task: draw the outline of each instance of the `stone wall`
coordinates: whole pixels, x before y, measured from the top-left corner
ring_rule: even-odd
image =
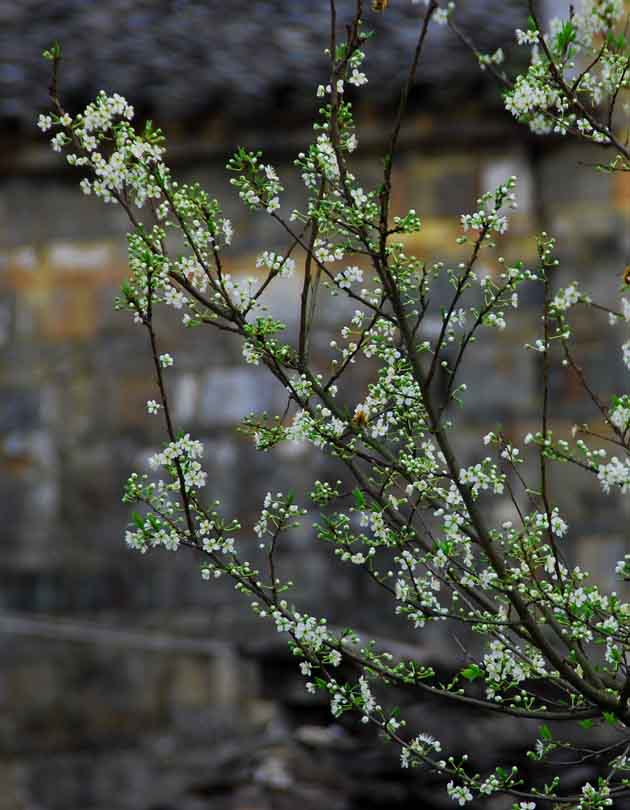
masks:
[[[335,726],[320,700],[308,697],[282,645],[255,621],[227,583],[204,583],[192,556],[158,553],[143,557],[128,552],[121,541],[129,510],[119,502],[122,485],[129,471],[143,465],[163,437],[145,413],[144,403],[154,395],[147,345],[125,316],[112,311],[112,302],[125,271],[125,222],[122,212],[79,194],[75,178],[36,145],[17,148],[10,170],[0,181],[0,791],[0,810],[240,810],[395,807],[442,806],[443,797],[426,775],[402,775],[394,752],[378,749],[365,728]],[[431,118],[417,118],[404,131],[404,151],[396,169],[397,209],[416,208],[425,223],[413,246],[423,255],[457,262],[462,256],[455,243],[459,213],[473,209],[477,194],[513,173],[521,177],[521,205],[501,252],[508,259],[535,259],[534,231],[543,224],[560,238],[559,285],[577,278],[601,298],[615,299],[629,248],[630,176],[603,176],[579,164],[595,162],[597,154],[564,142],[541,146],[500,120],[453,119],[442,130]],[[243,366],[239,346],[216,332],[186,332],[167,319],[162,332],[178,362],[170,375],[176,420],[206,442],[211,493],[250,527],[267,489],[304,489],[313,479],[336,471],[322,458],[306,450],[280,447],[274,455],[259,455],[234,427],[251,410],[282,411],[285,395],[260,369]],[[468,419],[458,441],[471,459],[480,453],[479,437],[498,421],[515,438],[536,426],[538,358],[520,347],[535,335],[540,301],[533,294],[499,340],[480,341],[475,364],[468,369]],[[305,530],[291,534],[279,562],[302,583],[299,598],[339,623],[349,610],[359,624],[411,643],[410,632],[387,621],[379,598],[361,578],[338,567],[314,541],[307,521]],[[575,516],[568,554],[610,585],[614,562],[628,550],[627,505],[599,493],[590,479],[566,467],[555,477],[559,503]],[[179,176],[197,179],[223,201],[237,228],[236,250],[226,258],[230,273],[253,272],[257,252],[280,238],[263,217],[250,219],[239,207],[222,170],[226,146],[210,146],[201,136],[174,149]],[[583,368],[606,395],[625,375],[614,341],[618,334],[588,320],[579,324]],[[593,416],[568,373],[555,371],[552,383],[560,433]],[[453,663],[449,642],[433,631],[423,634],[415,653],[445,669]],[[296,324],[298,279],[276,290],[269,303],[290,326]],[[344,304],[338,298],[327,305],[315,346],[323,361],[328,331],[340,318]],[[445,706],[422,706],[422,727],[450,725]],[[480,750],[479,735],[488,734],[485,722],[463,724],[459,742]],[[285,175],[295,151],[272,142],[274,161]],[[357,171],[373,178],[376,164],[369,148]],[[507,722],[501,745],[517,748],[518,732]],[[289,182],[285,207],[298,204],[300,188]],[[375,149],[380,127],[365,121]]]

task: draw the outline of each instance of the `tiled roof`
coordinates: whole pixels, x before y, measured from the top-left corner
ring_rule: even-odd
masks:
[[[83,103],[100,88],[119,91],[145,112],[153,114],[159,121],[212,116],[216,112],[241,119],[275,103],[299,113],[306,103],[312,109],[313,85],[326,77],[324,55],[329,23],[328,0],[111,0],[0,0],[0,119],[29,126],[37,112],[46,107],[47,68],[40,52],[56,38],[64,48],[63,88],[70,107]],[[367,71],[375,80],[368,87],[373,99],[390,97],[413,48],[422,7],[407,0],[392,0],[386,14],[370,16],[378,35],[368,48]],[[475,62],[444,27],[433,26],[420,76],[423,84],[438,91],[449,85],[458,87],[460,93],[480,81]],[[512,29],[522,21],[525,3],[514,0],[467,0],[458,14],[462,24],[487,50],[513,41]],[[349,0],[337,0],[341,19],[354,5]]]

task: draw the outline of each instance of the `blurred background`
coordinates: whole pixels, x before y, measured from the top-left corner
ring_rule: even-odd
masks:
[[[401,772],[396,754],[351,720],[336,725],[321,698],[308,695],[281,639],[254,617],[228,583],[202,582],[197,561],[186,553],[139,556],[128,551],[122,541],[130,510],[120,502],[123,484],[164,438],[146,415],[145,401],[155,396],[146,342],[111,305],[126,271],[124,212],[80,194],[78,179],[35,128],[36,115],[47,110],[48,65],[40,54],[56,38],[64,48],[60,87],[66,108],[77,113],[100,88],[126,95],[141,120],[148,116],[168,133],[170,162],[180,180],[196,180],[221,201],[236,228],[234,247],[225,258],[231,273],[253,273],[258,252],[283,246],[282,235],[265,216],[251,216],[240,206],[223,166],[237,144],[263,149],[288,188],[282,201],[285,212],[301,205],[304,194],[291,162],[311,138],[317,84],[326,82],[327,1],[237,0],[0,0],[0,753],[0,810],[289,810],[452,807],[427,774]],[[568,139],[536,139],[502,111],[498,89],[443,27],[433,29],[413,94],[394,174],[397,213],[415,207],[424,221],[413,247],[427,260],[461,261],[456,241],[460,213],[474,210],[477,195],[518,174],[520,206],[500,252],[507,258],[535,262],[535,232],[544,227],[559,237],[559,286],[577,278],[601,300],[614,302],[629,251],[630,175],[606,176],[588,168],[600,154]],[[293,447],[262,455],[234,428],[249,411],[283,412],[285,395],[262,369],[243,365],[240,346],[214,331],[187,332],[166,318],[163,336],[177,363],[169,378],[177,422],[205,442],[210,493],[250,531],[267,489],[305,490],[313,480],[339,473],[324,457]],[[468,373],[467,421],[460,434],[461,449],[472,459],[480,453],[479,436],[498,422],[515,438],[537,427],[537,357],[521,349],[535,335],[540,302],[533,294],[505,332],[482,341]],[[428,630],[418,640],[383,611],[380,596],[317,545],[308,519],[280,550],[283,573],[300,581],[300,603],[338,623],[349,621],[412,645],[416,657],[447,672],[459,661],[451,637]],[[419,8],[404,0],[392,0],[388,12],[369,21],[376,31],[365,66],[371,82],[354,100],[361,145],[355,166],[366,187],[376,181],[400,82],[417,36]],[[604,498],[590,479],[567,468],[556,482],[557,501],[573,518],[568,554],[611,588],[615,561],[628,551],[627,508],[612,496]],[[424,704],[409,707],[410,726],[432,731],[456,750],[474,750],[481,768],[499,753],[522,756],[523,728],[508,721],[458,715],[449,706]],[[501,46],[518,63],[512,30],[526,23],[525,1],[468,0],[459,14],[460,24],[486,52]],[[605,394],[626,377],[618,346],[623,331],[586,320],[578,324],[581,363],[595,386]],[[554,407],[560,433],[594,416],[569,373],[553,374]],[[269,304],[294,329],[300,276],[273,291]],[[330,332],[343,316],[343,303],[333,299],[324,309],[314,345],[323,364]],[[541,10],[550,16],[568,4],[548,1]],[[500,798],[483,806],[495,810],[512,806]],[[339,1],[342,20],[351,4]]]

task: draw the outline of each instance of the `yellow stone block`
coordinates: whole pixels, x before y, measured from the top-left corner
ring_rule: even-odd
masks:
[[[616,207],[625,211],[630,211],[630,172],[615,172],[613,176],[613,198]]]
[[[455,217],[426,219],[422,221],[422,227],[419,233],[408,235],[403,239],[407,251],[427,261],[437,260],[446,256],[451,257],[455,256],[460,257],[464,255],[462,246],[457,244],[456,240],[461,233],[461,229]]]

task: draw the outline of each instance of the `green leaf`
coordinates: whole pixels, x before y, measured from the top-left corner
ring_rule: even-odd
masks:
[[[607,32],[606,37],[607,43],[610,48],[622,52],[626,49],[627,45],[627,41],[625,35],[622,33],[617,36],[612,30]]]
[[[147,516],[148,521],[152,528],[157,531],[161,528],[160,523],[156,515],[150,513]]]
[[[61,57],[61,47],[58,41],[54,41],[50,48],[43,51],[42,56],[46,59],[50,61],[58,61]]]
[[[483,672],[479,666],[475,664],[472,664],[464,669],[460,674],[470,682],[474,681],[478,678],[482,676]]]
[[[144,521],[141,515],[137,512],[133,512],[132,515],[132,519],[135,525],[140,529],[144,529]]]
[[[593,721],[590,719],[586,719],[579,721],[579,725],[584,729],[590,729],[593,725]]]
[[[540,727],[540,734],[543,739],[548,740],[552,740],[553,736],[551,731],[547,725],[544,725]]]
[[[575,28],[569,20],[563,26],[556,36],[556,46],[559,51],[564,52],[569,45],[575,40],[576,34]]]
[[[360,488],[356,488],[351,492],[354,497],[356,505],[360,508],[365,508],[366,504],[366,500],[363,492]]]
[[[618,721],[618,718],[613,713],[609,712],[605,712],[604,711],[603,716],[606,722],[610,725],[616,725]]]

